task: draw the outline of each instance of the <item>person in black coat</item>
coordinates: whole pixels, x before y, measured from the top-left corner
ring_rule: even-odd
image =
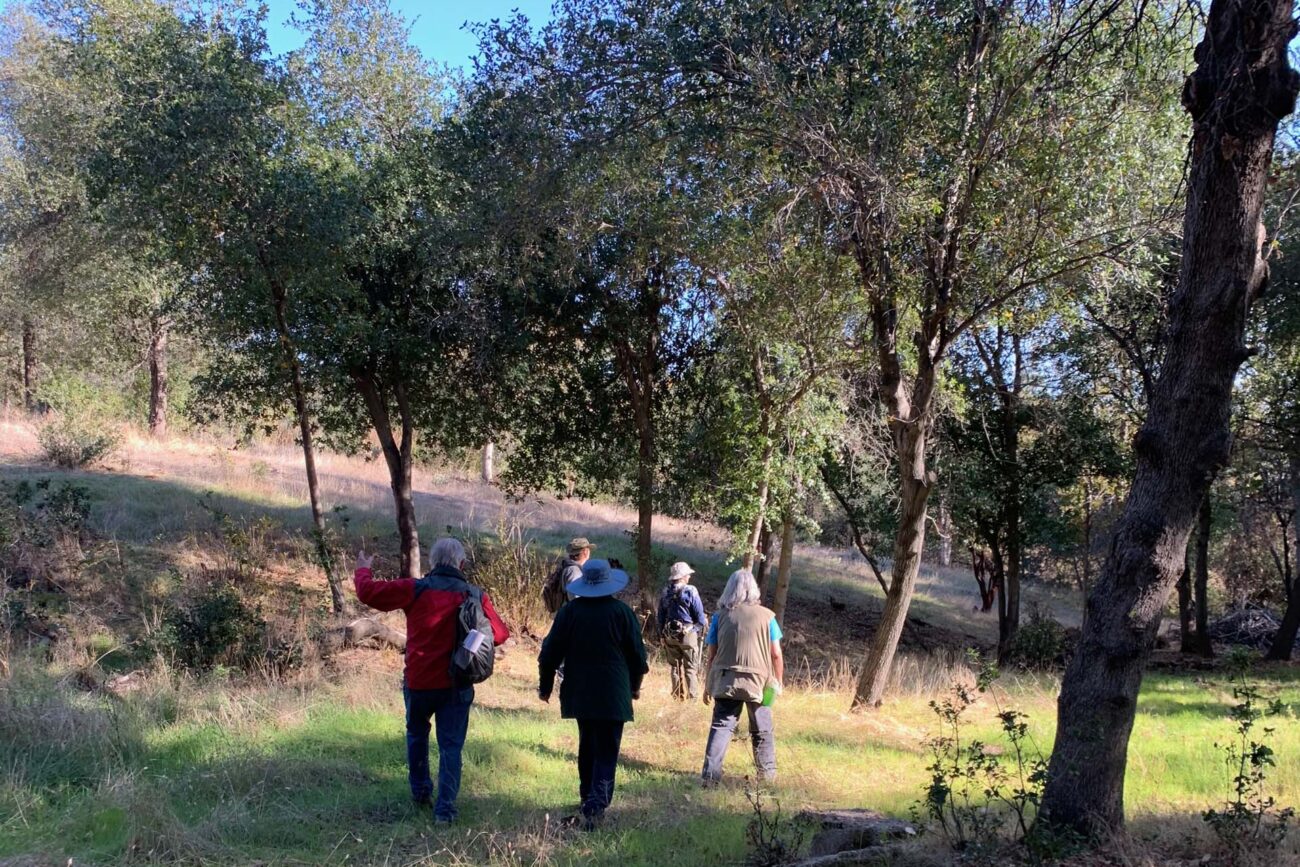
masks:
[[[637,698],[648,667],[639,620],[630,607],[613,596],[628,584],[628,574],[599,559],[585,562],[581,577],[567,586],[574,599],[559,608],[539,655],[539,698],[548,702],[553,690],[556,670],[563,664],[565,673],[560,689],[561,717],[576,720],[579,734],[578,763],[581,815],[566,819],[591,831],[599,826],[614,794],[615,776],[624,724],[633,720],[633,701]]]

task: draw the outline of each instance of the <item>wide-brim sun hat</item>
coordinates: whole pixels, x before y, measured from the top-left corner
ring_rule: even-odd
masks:
[[[630,578],[624,570],[612,568],[606,559],[591,559],[582,565],[582,576],[567,585],[566,591],[576,597],[594,598],[613,595],[624,589],[628,585]]]
[[[694,570],[685,562],[680,561],[673,564],[670,569],[669,582],[675,582],[684,580],[694,573]]]

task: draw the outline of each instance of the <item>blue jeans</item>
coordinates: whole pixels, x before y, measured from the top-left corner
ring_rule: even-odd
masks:
[[[419,690],[404,687],[409,777],[412,797],[417,800],[429,799],[433,793],[429,762],[430,718],[434,719],[439,756],[437,795],[434,810],[436,817],[448,820],[455,819],[457,812],[455,805],[460,785],[462,769],[462,751],[467,733],[470,710],[474,697],[474,687]]]
[[[775,738],[773,725],[772,708],[763,706],[758,702],[748,702],[718,698],[714,702],[712,721],[706,745],[706,753],[702,774],[704,781],[715,782],[721,779],[723,762],[737,725],[742,708],[747,711],[753,746],[754,760],[759,779],[763,781],[774,781],[776,776]]]

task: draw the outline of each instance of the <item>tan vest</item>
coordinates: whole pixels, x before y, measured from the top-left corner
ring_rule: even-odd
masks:
[[[760,605],[739,605],[719,612],[716,655],[709,673],[710,693],[716,698],[750,701],[761,700],[764,687],[772,673],[771,656],[770,623],[775,617],[774,612]]]

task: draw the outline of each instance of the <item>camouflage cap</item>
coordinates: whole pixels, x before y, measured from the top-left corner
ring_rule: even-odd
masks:
[[[590,542],[586,537],[575,537],[568,543],[567,550],[569,554],[576,554],[585,549],[591,549],[596,547],[594,543]]]

